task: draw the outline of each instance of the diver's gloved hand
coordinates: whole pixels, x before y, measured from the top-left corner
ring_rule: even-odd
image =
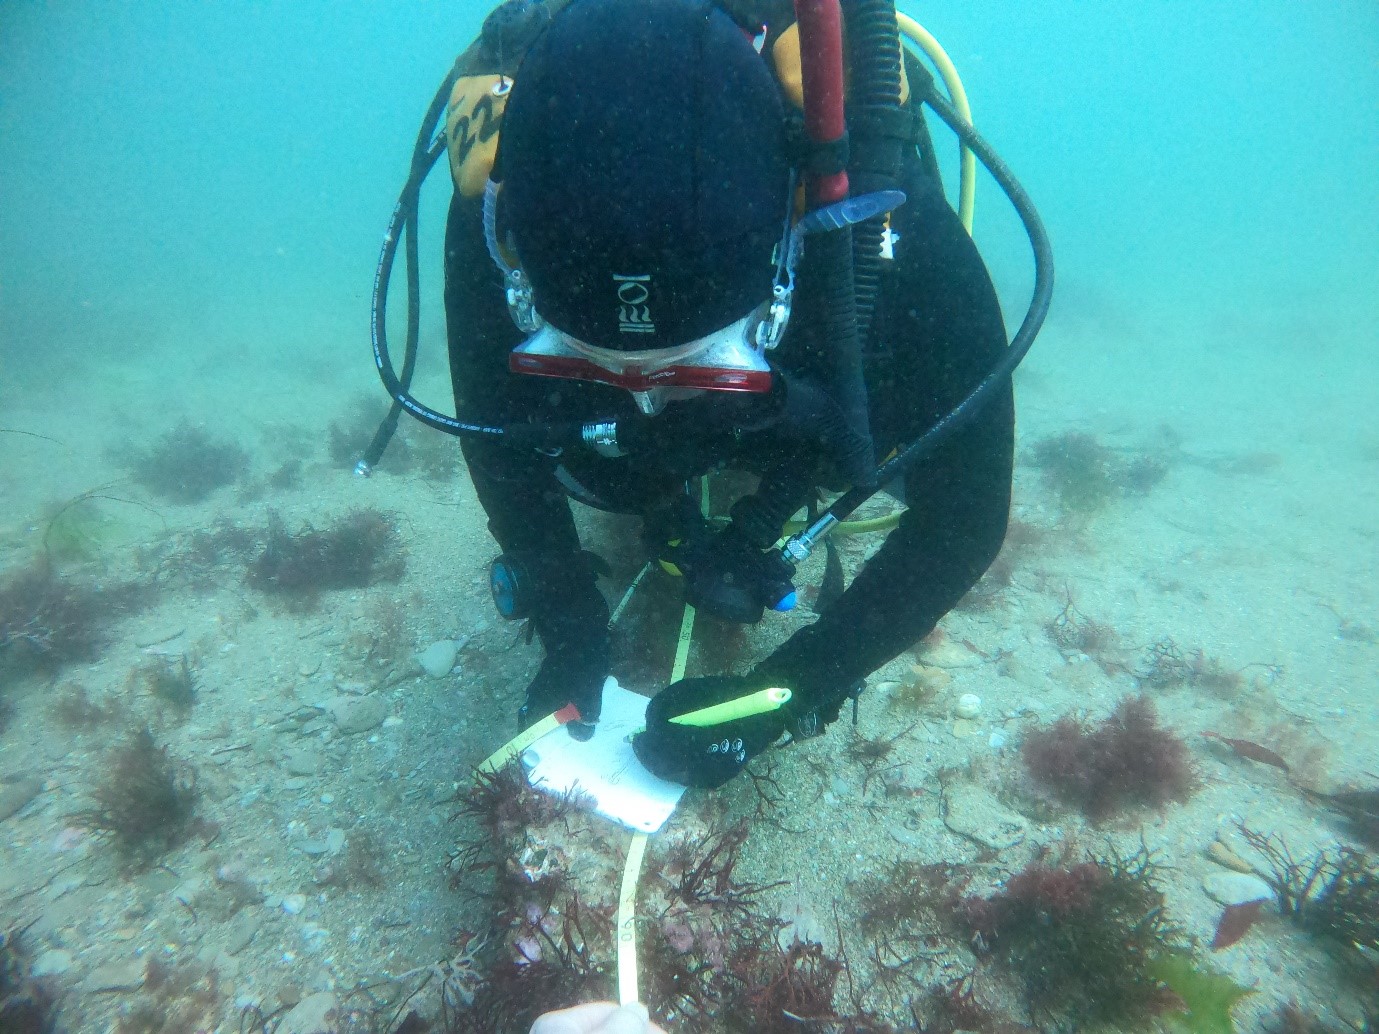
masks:
[[[586,554],[546,562],[540,571],[538,584],[542,591],[536,594],[531,620],[545,650],[546,655],[517,715],[522,729],[572,702],[580,714],[580,719],[565,726],[576,738],[587,739],[600,715],[603,684],[609,673],[608,607],[595,582],[595,570]]]
[[[600,715],[602,691],[608,672],[607,649],[600,651],[566,650],[548,653],[527,690],[525,700],[518,712],[519,729],[524,729],[569,704],[574,705],[580,717],[565,724],[571,735],[578,739],[589,739]]]
[[[646,712],[646,729],[632,740],[633,750],[646,769],[663,779],[691,787],[718,788],[742,770],[748,761],[769,747],[786,730],[786,718],[779,710],[704,727],[673,724],[668,720],[715,704],[743,697],[766,687],[766,683],[752,677],[719,676],[681,680],[665,688],[650,701]]]
[[[664,545],[660,552],[661,560],[673,565],[683,578],[686,601],[696,608],[733,622],[751,624],[760,622],[766,608],[789,610],[795,605],[795,588],[792,581],[793,568],[774,551],[754,548],[732,525],[715,532],[704,526]]]

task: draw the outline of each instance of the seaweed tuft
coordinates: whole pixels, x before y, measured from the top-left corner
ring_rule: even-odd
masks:
[[[1162,806],[1188,798],[1197,782],[1185,743],[1175,733],[1160,726],[1153,704],[1143,697],[1123,697],[1110,716],[1094,726],[1077,717],[1065,716],[1046,728],[1035,729],[1025,736],[1022,752],[1027,769],[1036,780],[1053,791],[1059,798],[1080,808],[1092,821],[1104,820],[1132,805]]]
[[[95,807],[75,815],[75,821],[86,828],[111,838],[123,854],[132,862],[146,864],[182,840],[190,830],[197,797],[195,771],[171,757],[166,748],[157,746],[150,731],[145,727],[136,732],[122,745],[113,751],[107,767],[108,777],[92,791]]]
[[[218,489],[237,483],[248,469],[249,456],[237,443],[215,439],[204,429],[184,419],[148,448],[131,450],[123,460],[135,483],[153,495],[175,503],[189,504],[201,502]]]
[[[224,997],[216,970],[198,962],[166,962],[155,956],[147,960],[142,991],[138,998],[119,1018],[113,1034],[178,1034],[219,1029]]]
[[[120,713],[116,703],[108,697],[94,698],[83,684],[75,682],[68,682],[59,686],[53,695],[50,713],[59,724],[70,729],[90,728],[113,721]]]
[[[979,949],[991,952],[1006,962],[1023,982],[1033,1014],[1066,1024],[1143,1022],[1164,1010],[1169,1003],[1154,967],[1172,953],[1178,931],[1168,923],[1151,853],[1143,849],[1130,857],[1092,857],[1076,864],[1051,866],[1035,862],[1009,879],[1003,889],[990,897],[966,897],[959,906]]]
[[[290,532],[277,514],[271,514],[263,547],[249,565],[248,577],[250,585],[264,592],[282,596],[304,610],[314,608],[321,592],[350,588],[362,588],[381,581],[399,581],[406,567],[395,517],[374,508],[360,508],[349,511],[322,531],[308,526],[297,532]]]
[[[30,964],[29,952],[23,943],[23,929],[12,928],[0,934],[0,1030],[10,1034],[44,1034],[55,1031],[57,1007],[55,998],[42,984],[29,976]]]
[[[17,572],[0,585],[0,673],[12,675],[51,674],[68,664],[95,660],[106,644],[110,625],[148,600],[149,590],[132,582],[106,584],[60,575],[52,565],[41,560]]]
[[[185,654],[175,659],[165,655],[155,655],[147,662],[130,672],[130,685],[140,685],[159,701],[179,711],[187,712],[195,702],[197,697],[196,678]]]
[[[1077,513],[1091,513],[1102,509],[1117,496],[1119,489],[1114,476],[1117,455],[1090,434],[1081,432],[1067,432],[1045,438],[1035,443],[1031,452],[1031,463],[1039,470],[1046,485],[1053,493],[1064,510]]]
[[[1334,861],[1329,864],[1329,875],[1316,899],[1307,903],[1305,910],[1305,922],[1314,931],[1372,956],[1379,952],[1379,866],[1364,852],[1343,846]]]

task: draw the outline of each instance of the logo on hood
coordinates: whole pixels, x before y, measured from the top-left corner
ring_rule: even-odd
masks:
[[[631,276],[613,274],[618,306],[618,325],[620,333],[655,333],[656,328],[651,316],[649,304],[651,279],[651,274]]]

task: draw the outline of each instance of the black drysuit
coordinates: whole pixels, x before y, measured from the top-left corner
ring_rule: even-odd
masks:
[[[828,702],[926,635],[976,582],[997,554],[1006,530],[1012,477],[1013,401],[1009,388],[905,478],[902,520],[844,593],[814,622],[783,643],[761,668],[792,685],[803,706]],[[865,349],[872,429],[879,457],[919,436],[966,396],[1003,352],[1007,342],[995,292],[977,250],[937,186],[916,161],[909,162],[902,183],[909,200],[893,213],[894,260],[885,263],[880,296]],[[558,466],[615,508],[648,514],[682,491],[685,480],[722,465],[757,472],[806,446],[766,437],[759,441],[712,435],[684,440],[656,457],[612,459],[570,452],[558,459],[466,438],[463,451],[492,533],[505,552],[534,558],[540,605],[534,619],[551,665],[563,657],[595,668],[606,659],[606,607],[594,583],[596,574],[582,555]],[[536,421],[584,421],[636,412],[628,392],[598,384],[510,374],[507,353],[522,340],[507,312],[501,276],[485,252],[480,201],[455,195],[446,238],[446,298],[450,359],[457,409],[463,419],[490,424]],[[806,250],[794,316],[783,344],[768,357],[786,372],[808,365],[806,343],[817,331]],[[675,419],[676,407],[722,405],[713,397],[670,405],[656,420]]]

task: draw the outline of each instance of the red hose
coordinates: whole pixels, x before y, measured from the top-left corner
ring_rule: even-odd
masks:
[[[845,134],[842,20],[839,0],[793,0],[799,32],[805,127],[811,141],[819,145],[830,145],[840,140]],[[844,199],[848,194],[849,185],[846,170],[831,174],[811,176],[808,185],[809,207],[816,207]]]

